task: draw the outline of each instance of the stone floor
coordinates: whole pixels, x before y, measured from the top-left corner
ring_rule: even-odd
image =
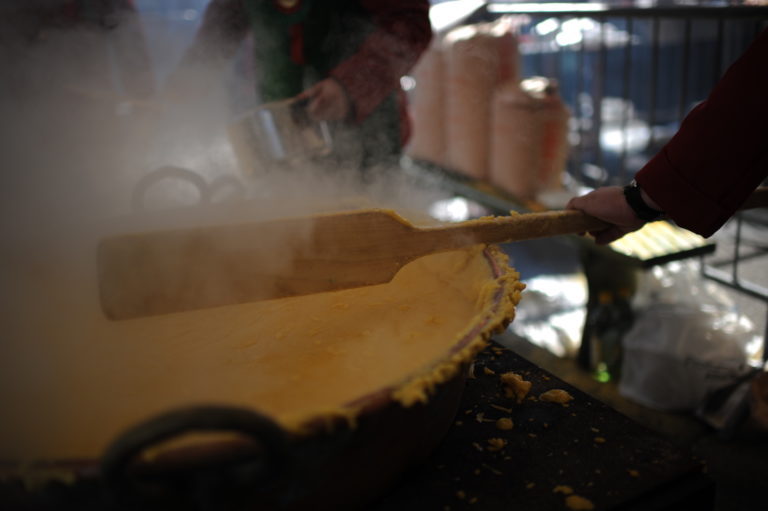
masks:
[[[608,405],[651,430],[658,433],[677,445],[690,449],[692,453],[703,461],[717,486],[717,497],[712,509],[716,511],[739,511],[768,510],[768,497],[764,490],[768,485],[768,433],[760,437],[738,435],[730,440],[722,439],[711,428],[691,414],[662,412],[645,407],[622,396],[615,382],[600,383],[578,366],[573,359],[558,357],[546,350],[510,333],[506,332],[496,338],[497,342],[510,347],[520,355]]]

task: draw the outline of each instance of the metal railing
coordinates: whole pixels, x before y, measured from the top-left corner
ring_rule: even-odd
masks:
[[[568,172],[579,182],[590,186],[626,182],[676,131],[682,119],[695,104],[704,99],[724,71],[743,51],[761,29],[768,25],[768,7],[745,6],[733,7],[613,7],[597,3],[565,4],[535,4],[491,2],[478,17],[490,20],[503,16],[514,16],[518,24],[523,77],[537,75],[557,79],[562,97],[572,110],[571,145]]]
[[[768,261],[768,241],[745,240],[743,233],[745,226],[759,232],[762,240],[768,240],[768,215],[758,215],[748,212],[738,213],[734,220],[734,232],[727,248],[730,252],[729,256],[716,256],[708,259],[701,257],[701,273],[705,277],[740,293],[754,300],[762,302],[768,310],[768,288],[765,284],[768,280],[768,272],[758,270],[765,278],[760,282],[755,281],[752,275],[745,275],[744,267],[748,264],[757,262],[763,265]],[[766,318],[762,358],[763,362],[768,362],[768,312]]]
[[[491,2],[476,18],[491,21],[501,16],[513,16],[518,20],[522,77],[537,75],[557,79],[562,97],[572,110],[571,146],[567,172],[577,184],[589,186],[625,183],[669,140],[692,107],[705,98],[726,69],[768,24],[768,6],[720,6],[614,7],[598,3],[538,4]],[[768,247],[763,243],[745,243],[741,232],[745,225],[759,233],[757,238],[768,239],[768,216],[746,212],[736,216],[726,244],[731,256],[701,257],[702,275],[750,298],[768,304],[768,291],[762,278],[759,283],[751,280],[744,269],[747,263],[765,264]],[[768,323],[766,319],[763,358],[768,361]],[[768,272],[758,270],[755,274],[768,277]]]

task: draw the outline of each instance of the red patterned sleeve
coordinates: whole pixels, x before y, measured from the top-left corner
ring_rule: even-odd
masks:
[[[332,70],[330,75],[340,82],[345,89],[353,106],[354,121],[359,122],[363,120],[394,90],[398,90],[400,78],[410,70],[417,61],[430,42],[432,35],[429,13],[430,3],[426,0],[365,0],[360,2],[369,12],[376,28],[363,42],[359,50]]]
[[[765,29],[747,50],[727,71],[706,99],[687,115],[678,131],[668,144],[637,173],[636,179],[649,196],[680,226],[707,237],[717,231],[737,210],[755,188],[768,177],[768,29]]]

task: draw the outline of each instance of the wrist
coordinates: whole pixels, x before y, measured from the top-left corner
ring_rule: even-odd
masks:
[[[630,184],[624,187],[623,192],[627,203],[639,219],[646,221],[650,221],[657,220],[663,217],[664,213],[654,201],[641,189],[634,179]]]

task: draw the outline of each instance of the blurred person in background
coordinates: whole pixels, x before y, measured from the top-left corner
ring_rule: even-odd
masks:
[[[194,74],[184,71],[231,61],[247,35],[252,34],[252,51],[257,101],[263,103],[291,98],[305,99],[307,112],[314,120],[330,122],[334,144],[335,159],[341,165],[368,169],[373,167],[397,165],[403,147],[409,138],[411,128],[405,96],[399,81],[413,66],[427,47],[432,35],[429,17],[429,2],[425,0],[339,0],[333,1],[297,0],[212,0],[206,9],[203,22],[179,69],[171,77],[168,84],[169,96],[179,94],[188,98],[203,93]]]
[[[646,222],[667,217],[680,226],[705,237],[711,236],[742,206],[753,191],[768,178],[768,29],[764,29],[717,83],[707,99],[695,107],[686,117],[675,135],[636,175],[633,183],[624,187],[610,186],[599,188],[583,196],[571,199],[566,207],[579,210],[610,223],[609,227],[591,233],[598,244],[606,244],[642,227]]]
[[[0,148],[9,171],[0,203],[8,209],[35,201],[50,211],[58,211],[51,218],[61,218],[59,211],[84,210],[83,203],[99,201],[110,204],[114,202],[105,191],[115,187],[121,162],[132,156],[126,147],[132,124],[138,112],[135,101],[145,101],[155,92],[154,75],[139,15],[130,0],[5,0],[0,3],[0,61],[3,67],[3,77],[0,81]],[[132,164],[128,170],[135,172],[137,167]]]
[[[155,86],[147,46],[140,26],[138,13],[130,0],[5,0],[0,7],[0,50],[6,74],[0,86],[4,96],[67,95],[74,101],[78,100],[115,103],[120,96],[136,99],[146,99],[154,93]]]

